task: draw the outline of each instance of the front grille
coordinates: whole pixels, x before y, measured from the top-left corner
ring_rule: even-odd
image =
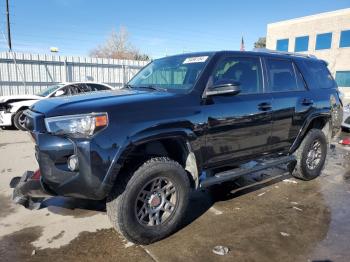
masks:
[[[0,111],[7,111],[10,107],[7,103],[0,103]]]

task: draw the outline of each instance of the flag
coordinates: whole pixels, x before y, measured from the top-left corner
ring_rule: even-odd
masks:
[[[241,44],[240,51],[245,51],[245,48],[243,36],[242,35]]]

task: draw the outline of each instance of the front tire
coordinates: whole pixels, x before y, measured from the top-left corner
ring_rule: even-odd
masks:
[[[107,201],[107,213],[109,218],[115,229],[125,237],[129,241],[139,244],[149,244],[164,238],[168,236],[177,230],[183,221],[189,202],[190,183],[186,172],[182,166],[178,163],[165,157],[153,158],[146,162],[135,171],[130,178],[127,178],[116,185]]]
[[[13,119],[13,123],[15,127],[19,130],[26,131],[25,124],[25,115],[23,114],[24,110],[19,110],[15,115]]]
[[[306,180],[312,180],[320,175],[325,163],[327,152],[327,139],[325,135],[322,130],[316,129],[311,129],[304,138],[301,144],[297,150],[294,154],[296,158],[296,164],[294,169],[291,174],[295,177],[299,179]]]

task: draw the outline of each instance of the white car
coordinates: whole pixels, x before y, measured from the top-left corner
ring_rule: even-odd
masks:
[[[0,97],[0,127],[7,127],[14,126],[20,130],[25,130],[24,124],[25,120],[25,116],[23,115],[23,111],[27,109],[39,100],[46,99],[53,97],[63,96],[68,95],[73,95],[86,92],[90,92],[106,90],[111,90],[114,88],[106,84],[90,82],[80,82],[78,83],[61,83],[51,86],[35,95],[22,95],[4,96]]]
[[[343,107],[343,119],[341,127],[342,127],[343,131],[349,131],[350,129],[350,104],[347,104],[347,105]]]

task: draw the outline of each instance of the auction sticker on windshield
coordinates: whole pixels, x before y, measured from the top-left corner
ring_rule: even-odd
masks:
[[[183,64],[196,63],[201,63],[205,62],[208,58],[208,56],[200,56],[198,57],[189,57],[184,60]]]

